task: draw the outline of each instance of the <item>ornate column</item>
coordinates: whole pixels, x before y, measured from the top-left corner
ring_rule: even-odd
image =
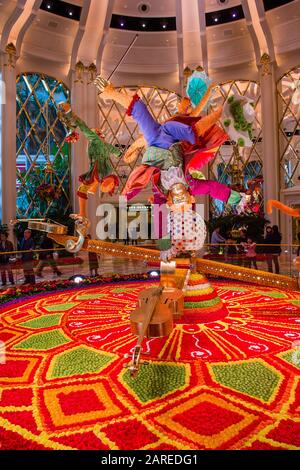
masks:
[[[76,195],[79,184],[79,176],[88,170],[89,164],[87,156],[87,140],[80,134],[80,141],[72,145],[71,164],[72,187],[71,188],[73,212],[78,213],[79,209],[77,194]],[[78,62],[75,67],[75,71],[73,71],[71,90],[71,100],[72,110],[81,118],[85,121],[87,121],[86,90],[87,82],[87,78],[84,65],[82,62]]]
[[[97,74],[96,66],[92,64],[86,67],[82,62],[78,62],[73,73],[71,99],[72,109],[79,117],[83,119],[90,128],[95,128],[98,124],[98,113],[96,87],[92,83]],[[78,204],[77,191],[79,184],[79,176],[89,169],[89,161],[87,153],[88,146],[88,142],[85,137],[81,134],[79,142],[72,146],[71,168],[72,182],[73,211],[77,213],[79,210]],[[99,196],[95,195],[88,195],[88,216],[91,223],[90,233],[94,238],[96,226],[96,209],[99,202]]]
[[[94,128],[99,127],[99,115],[98,110],[97,89],[93,84],[93,80],[95,79],[97,74],[97,70],[96,65],[92,63],[86,68],[87,78],[86,98],[87,118],[87,122],[90,128]],[[91,223],[90,231],[92,238],[96,238],[96,224],[97,226],[96,212],[97,208],[100,203],[100,189],[98,189],[94,196],[90,194],[88,204],[88,213],[89,219]]]
[[[259,70],[260,74],[261,96],[262,121],[263,149],[263,165],[264,187],[264,195],[265,205],[268,199],[279,199],[279,160],[277,118],[277,99],[275,73],[275,64],[271,62],[269,54],[264,53],[261,58]],[[272,215],[268,216],[272,224],[279,224],[279,213],[275,210]]]
[[[0,147],[0,170],[1,174],[0,189],[0,218],[2,223],[9,224],[10,220],[16,218],[16,67],[16,47],[11,43],[6,46],[5,51],[0,53],[0,78],[2,81],[2,99],[0,115],[1,138]]]

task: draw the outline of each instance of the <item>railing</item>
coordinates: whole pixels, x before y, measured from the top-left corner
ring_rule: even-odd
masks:
[[[293,245],[283,244],[279,245],[271,244],[256,244],[255,260],[247,255],[246,251],[241,244],[206,244],[201,251],[200,256],[213,260],[255,269],[253,261],[256,261],[256,265],[259,270],[262,270],[276,273],[276,267],[279,268],[279,273],[285,275],[293,277],[297,277],[299,274],[295,266],[294,261],[300,251],[300,245]],[[280,248],[281,252],[279,254],[278,252]]]
[[[44,280],[67,279],[78,275],[82,276],[120,274],[133,274],[146,272],[152,269],[145,262],[101,255],[90,255],[83,251],[75,255],[66,252],[64,248],[59,248],[52,250],[43,250],[39,249],[31,251],[0,252],[0,282],[6,281],[6,287],[10,285],[11,280],[18,285],[26,283],[26,273],[31,272],[31,281],[40,282]],[[281,251],[280,255],[266,252],[278,247],[278,245],[258,245],[256,247],[256,264],[259,270],[268,271],[272,265],[274,274],[276,270],[276,262],[277,260],[280,274],[295,277],[300,276],[293,262],[300,249],[300,245],[280,245]],[[255,269],[253,262],[241,249],[241,245],[215,244],[206,244],[197,256],[212,260]],[[156,249],[156,245],[151,243],[142,243],[138,241],[137,246]],[[22,255],[32,253],[32,260],[24,260]]]
[[[107,276],[118,273],[121,274],[133,274],[147,272],[150,268],[143,262],[128,260],[124,258],[112,258],[107,256],[99,255],[89,256],[88,252],[81,252],[75,255],[70,254],[62,248],[47,250],[39,250],[4,252],[0,252],[0,289],[5,289],[11,286],[11,280],[16,285],[20,285],[28,283],[32,284],[47,280],[68,279],[78,276],[85,277],[97,275]],[[26,255],[30,254],[32,259],[27,260],[22,259],[24,254]],[[3,282],[7,284],[1,286]]]

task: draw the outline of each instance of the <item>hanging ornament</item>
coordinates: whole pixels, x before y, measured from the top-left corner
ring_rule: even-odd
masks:
[[[193,107],[196,107],[202,99],[212,82],[204,71],[197,71],[196,69],[188,79],[186,91],[187,95],[190,99]]]
[[[236,94],[229,97],[224,106],[221,121],[225,129],[231,140],[241,147],[252,147],[253,131],[253,124],[255,120],[255,113],[253,101],[245,96]]]

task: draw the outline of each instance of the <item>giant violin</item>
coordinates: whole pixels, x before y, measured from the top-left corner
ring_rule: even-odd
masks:
[[[133,311],[130,317],[131,327],[132,333],[138,336],[137,343],[133,350],[131,362],[126,366],[130,369],[131,376],[135,376],[139,370],[140,360],[142,352],[142,342],[145,337],[150,338],[169,336],[173,329],[173,312],[179,309],[174,307],[175,303],[179,308],[183,307],[183,294],[182,290],[174,288],[164,287],[159,286],[146,289],[141,292],[139,296],[139,307]]]

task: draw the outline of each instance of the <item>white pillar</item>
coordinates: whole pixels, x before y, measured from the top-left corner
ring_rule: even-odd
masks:
[[[275,64],[271,63],[268,55],[264,54],[261,59],[260,74],[261,96],[262,123],[263,149],[263,166],[264,188],[264,196],[265,206],[268,199],[279,199],[279,159],[277,119],[277,99],[275,73]],[[274,210],[272,215],[267,215],[272,224],[278,224],[279,218],[278,210]]]
[[[98,104],[97,89],[95,85],[93,84],[93,80],[97,74],[96,66],[92,63],[87,69],[87,78],[86,97],[87,121],[89,128],[95,128],[99,127],[99,117]],[[99,185],[97,192],[93,195],[89,195],[88,206],[88,213],[89,219],[91,223],[90,232],[92,238],[96,238],[96,224],[97,226],[96,212],[97,208],[100,203],[100,190]]]
[[[89,161],[87,155],[87,150],[88,144],[84,136],[80,133],[80,140],[72,145],[71,162],[71,173],[72,181],[71,188],[73,213],[79,213],[79,204],[77,194],[77,190],[79,186],[79,176],[88,170],[89,166]],[[72,110],[82,119],[86,122],[86,81],[87,79],[83,64],[80,62],[76,64],[76,70],[73,72],[71,90],[71,102]]]
[[[1,53],[0,58],[0,66],[1,78],[4,88],[2,96],[5,104],[1,104],[0,119],[1,132],[0,155],[0,171],[1,175],[0,194],[0,218],[3,224],[9,224],[11,219],[16,218],[16,71],[15,67],[16,59],[16,53],[13,45],[8,45],[5,53]]]

